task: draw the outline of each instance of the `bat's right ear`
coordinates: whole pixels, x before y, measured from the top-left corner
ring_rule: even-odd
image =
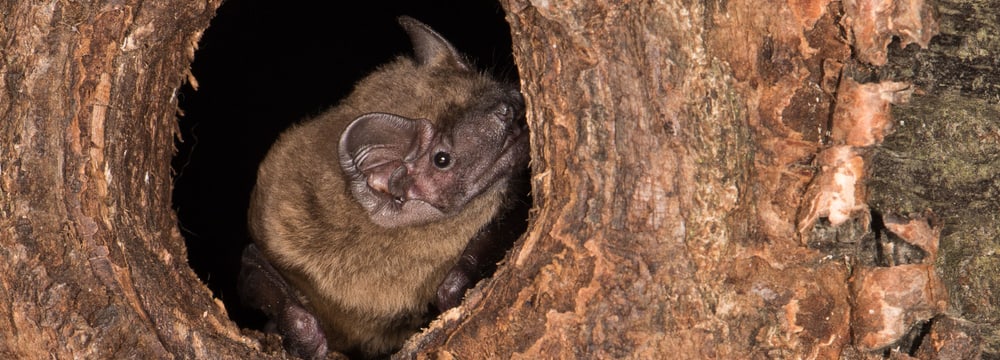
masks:
[[[341,167],[348,178],[351,194],[368,213],[371,220],[377,225],[388,228],[410,225],[435,220],[445,215],[426,201],[408,201],[415,180],[406,167],[421,159],[426,159],[427,152],[435,135],[433,125],[426,119],[411,119],[389,113],[369,113],[360,116],[353,121],[342,134],[338,148]]]
[[[457,50],[443,37],[428,26],[417,20],[408,16],[402,16],[397,19],[409,36],[414,47],[416,58],[421,65],[434,66],[452,66],[458,69],[465,70],[471,70],[471,67]]]
[[[349,176],[355,179],[365,179],[369,187],[377,191],[389,193],[387,181],[394,171],[420,153],[427,147],[433,135],[433,127],[428,121],[411,119],[388,113],[368,113],[360,116],[353,121],[342,134],[339,145],[339,156],[342,167]]]

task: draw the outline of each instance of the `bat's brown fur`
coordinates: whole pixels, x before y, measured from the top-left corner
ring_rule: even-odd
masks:
[[[503,176],[455,213],[444,219],[425,224],[387,228],[373,224],[367,211],[355,201],[338,159],[338,141],[350,122],[364,113],[384,112],[414,119],[427,119],[439,127],[443,121],[452,121],[482,96],[510,90],[489,77],[471,70],[449,45],[450,52],[420,49],[418,43],[417,58],[401,57],[379,69],[358,83],[353,93],[329,111],[290,129],[279,138],[260,167],[249,214],[251,232],[257,245],[266,257],[301,295],[300,301],[320,319],[331,350],[359,352],[367,356],[380,355],[396,349],[426,321],[429,306],[434,300],[437,287],[471,238],[494,217],[506,197],[507,181]],[[526,143],[514,150],[522,152],[515,162],[522,167],[526,165]]]

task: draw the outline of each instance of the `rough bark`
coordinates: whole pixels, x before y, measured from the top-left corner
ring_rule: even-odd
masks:
[[[932,210],[942,223],[939,257],[935,263],[951,296],[949,315],[962,319],[942,321],[942,327],[955,327],[984,349],[984,357],[1000,357],[1000,271],[1000,258],[996,254],[1000,246],[1000,175],[1000,106],[997,101],[1000,93],[1000,11],[994,1],[941,0],[936,2],[942,30],[927,50],[890,46],[889,63],[871,76],[881,79],[908,78],[922,90],[908,103],[892,108],[898,129],[873,156],[871,206],[885,213],[912,214]]]
[[[242,336],[186,263],[187,256],[170,207],[171,176],[170,165],[176,130],[176,93],[192,60],[198,39],[220,2],[125,1],[85,2],[2,1],[0,85],[0,229],[0,357],[14,359],[51,358],[240,358],[252,352],[253,343]]]
[[[996,9],[987,1],[943,1],[937,6],[942,34],[926,51],[913,46],[883,54],[887,39],[926,44],[930,13],[917,0],[917,22],[884,23],[858,16],[879,3],[847,1],[569,2],[506,0],[532,129],[535,213],[531,227],[499,272],[401,352],[398,357],[485,358],[882,358],[964,358],[997,354],[996,239],[996,97]],[[175,133],[176,89],[185,78],[198,38],[219,3],[120,2],[95,3],[9,1],[3,4],[0,112],[0,226],[0,358],[243,358],[268,356],[257,341],[243,337],[189,268],[170,206],[170,157]],[[869,317],[893,306],[903,309],[899,318]]]
[[[938,29],[936,9],[925,3],[884,1],[562,2],[512,0],[504,2],[514,35],[514,46],[533,133],[533,186],[537,212],[527,234],[492,281],[482,284],[459,310],[446,313],[428,332],[412,341],[400,357],[459,358],[486,356],[500,358],[911,358],[975,358],[990,347],[978,338],[982,324],[970,324],[972,311],[956,316],[939,274],[951,263],[946,244],[939,258],[940,209],[883,207],[870,211],[868,201],[893,195],[872,195],[866,183],[896,122],[888,110],[937,84],[905,72],[894,76],[875,76],[920,53]],[[996,307],[983,270],[964,284],[978,287],[975,300]],[[893,39],[911,47],[889,60],[886,47]],[[980,162],[974,167],[982,180],[994,166]],[[963,20],[945,16],[945,31]],[[996,197],[977,193],[978,200]]]

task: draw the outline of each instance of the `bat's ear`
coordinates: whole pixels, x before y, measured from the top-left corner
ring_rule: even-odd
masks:
[[[421,65],[430,66],[451,66],[463,70],[470,70],[471,66],[467,63],[463,57],[446,39],[426,25],[419,21],[408,16],[402,16],[397,19],[401,25],[408,34],[414,47],[415,56],[417,60]]]
[[[401,189],[397,189],[399,180],[393,181],[393,176],[399,176],[400,168],[425,152],[434,134],[433,126],[426,120],[416,120],[385,113],[369,113],[360,116],[353,121],[342,134],[339,145],[339,156],[342,167],[349,177],[366,185],[372,190],[394,196],[400,196]]]
[[[391,228],[424,223],[442,218],[444,214],[421,197],[420,201],[406,201],[410,196],[417,180],[407,171],[407,166],[426,158],[428,150],[435,135],[434,127],[428,120],[407,118],[387,113],[369,113],[357,117],[347,128],[341,137],[338,150],[341,166],[349,180],[349,188],[354,198],[368,213],[374,223],[385,228]]]

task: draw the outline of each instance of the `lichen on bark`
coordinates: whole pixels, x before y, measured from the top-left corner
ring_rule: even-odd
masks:
[[[935,3],[940,19],[940,33],[925,51],[911,46],[902,49],[895,43],[890,45],[888,64],[873,74],[881,79],[909,78],[919,89],[909,103],[892,107],[896,130],[873,155],[869,185],[871,190],[870,207],[886,213],[912,214],[931,209],[943,224],[939,254],[935,265],[951,296],[949,314],[969,321],[955,325],[983,338],[975,344],[983,349],[983,356],[1000,356],[1000,254],[1000,175],[1000,104],[1000,70],[996,59],[1000,58],[1000,10],[989,0],[942,0]]]

